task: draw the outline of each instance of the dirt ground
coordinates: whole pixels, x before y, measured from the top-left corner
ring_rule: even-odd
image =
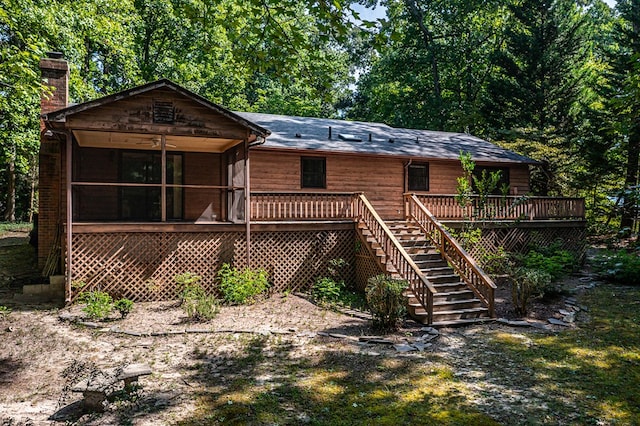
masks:
[[[400,356],[391,344],[361,345],[357,337],[374,335],[368,315],[357,311],[336,312],[316,306],[303,295],[276,295],[252,306],[223,307],[215,319],[204,323],[189,323],[183,310],[174,302],[137,303],[127,319],[114,319],[94,324],[81,324],[84,315],[79,306],[63,308],[47,305],[32,305],[14,302],[11,298],[16,289],[0,281],[0,306],[11,308],[11,313],[0,318],[0,425],[81,424],[120,424],[124,411],[130,424],[143,425],[172,424],[196,411],[195,398],[203,385],[192,378],[203,347],[216,355],[214,376],[223,380],[226,373],[234,370],[234,358],[254,336],[268,336],[264,352],[276,354],[278,345],[287,344],[293,348],[289,356],[315,356],[327,351],[374,351],[382,356]],[[81,403],[82,395],[71,391],[71,387],[92,371],[123,366],[143,362],[151,367],[152,375],[139,378],[142,390],[135,403],[112,401],[105,413],[95,414],[86,412]],[[461,334],[480,335],[486,330],[500,328],[513,329],[501,324],[493,323],[459,329],[443,329],[426,351],[455,361],[459,355]],[[530,318],[542,324],[564,306],[562,296],[550,300],[536,302],[530,311]],[[396,343],[411,342],[414,336],[421,334],[422,326],[408,319],[399,331],[384,337]],[[513,317],[508,289],[501,287],[496,298],[499,317]],[[22,243],[23,236],[11,235],[11,243],[7,239],[0,244],[0,262],[10,244]],[[0,274],[10,281],[11,271],[5,258]],[[556,332],[560,330],[551,328],[535,332]],[[575,278],[566,285],[577,285],[580,281]],[[476,350],[473,344],[463,350]]]

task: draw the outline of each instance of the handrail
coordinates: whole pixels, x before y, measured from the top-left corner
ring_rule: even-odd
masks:
[[[374,209],[364,194],[360,194],[355,200],[355,210],[358,220],[363,222],[381,247],[386,257],[391,263],[401,277],[407,281],[416,298],[428,314],[428,323],[433,323],[433,296],[436,291],[432,284],[422,272]]]
[[[494,302],[496,286],[493,281],[469,255],[433,215],[420,201],[415,194],[404,194],[407,219],[416,221],[426,235],[439,250],[441,254],[456,272],[488,308],[490,317],[495,317],[495,309]]]
[[[339,193],[316,192],[252,192],[250,199],[250,217],[252,221],[313,220],[346,219],[354,219],[354,211],[353,207],[354,193],[338,192]]]
[[[450,194],[417,194],[418,200],[430,210],[432,214],[442,220],[577,220],[583,220],[585,216],[585,203],[584,198],[532,196],[488,196],[483,199],[476,195],[470,197],[471,205],[464,207],[460,206],[456,199],[456,195]]]

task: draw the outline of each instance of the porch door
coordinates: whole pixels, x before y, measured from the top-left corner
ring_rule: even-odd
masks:
[[[227,191],[228,220],[235,223],[240,223],[245,221],[245,190],[246,186],[245,177],[245,155],[244,144],[240,144],[232,148],[227,151],[227,178],[228,184],[231,188]]]

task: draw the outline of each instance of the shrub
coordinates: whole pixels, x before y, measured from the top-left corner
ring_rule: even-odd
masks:
[[[125,298],[121,298],[113,303],[113,307],[120,313],[122,319],[126,318],[133,308],[134,302],[130,300]]]
[[[255,270],[247,268],[241,271],[225,263],[220,269],[217,274],[222,294],[225,301],[232,304],[250,304],[255,303],[257,296],[265,292],[268,288],[268,277],[266,271],[259,269]]]
[[[549,274],[552,280],[557,280],[570,273],[574,270],[576,262],[575,257],[567,250],[556,249],[545,252],[533,251],[530,251],[522,260],[523,265],[527,268],[540,270]]]
[[[219,304],[214,295],[207,295],[203,287],[199,284],[201,280],[201,276],[189,272],[175,276],[174,279],[182,288],[180,293],[181,305],[190,320],[203,321],[212,319],[217,315],[219,308]]]
[[[344,287],[344,281],[337,282],[332,278],[325,277],[323,278],[318,278],[312,286],[311,289],[311,295],[315,301],[321,304],[331,304],[336,302],[340,299],[341,293]]]
[[[90,319],[103,319],[108,317],[113,309],[112,298],[108,293],[100,291],[89,291],[80,293],[79,297],[79,301],[87,305],[81,310],[86,313]]]
[[[374,277],[369,278],[365,292],[369,309],[373,317],[374,325],[383,330],[392,330],[397,328],[399,320],[404,317],[406,310],[404,301],[403,291],[409,286],[406,281],[394,279],[388,276],[383,275],[379,275]]]
[[[511,276],[512,282],[512,289],[511,287],[513,305],[517,314],[525,315],[527,311],[527,306],[528,302],[531,297],[543,296],[550,288],[552,278],[548,272],[541,270],[523,267],[514,270]]]
[[[621,250],[616,252],[606,252],[597,256],[593,262],[594,271],[602,278],[608,281],[616,282],[621,284],[640,285],[640,257],[637,252],[629,252]]]
[[[216,299],[214,295],[207,295],[203,288],[198,284],[189,285],[183,292],[182,297],[182,306],[189,319],[197,321],[203,321],[212,319],[217,315],[219,308],[218,300]]]
[[[496,252],[490,252],[483,255],[480,262],[482,267],[485,272],[493,276],[505,275],[510,273],[513,267],[513,262],[509,253],[505,251],[501,245]]]
[[[11,309],[3,305],[0,305],[0,319],[5,319],[11,313]]]

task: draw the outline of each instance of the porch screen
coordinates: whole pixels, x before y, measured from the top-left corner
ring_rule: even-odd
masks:
[[[162,161],[161,153],[156,151],[122,151],[94,148],[81,148],[75,151],[74,169],[73,206],[73,219],[77,221],[161,221]],[[179,220],[183,218],[183,177],[183,154],[167,153],[166,170],[166,216],[168,220]]]

